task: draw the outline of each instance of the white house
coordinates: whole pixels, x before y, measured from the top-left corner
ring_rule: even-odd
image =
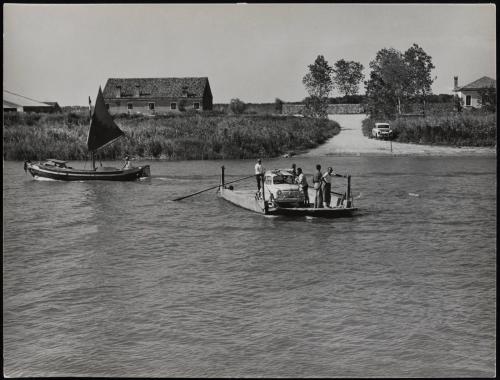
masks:
[[[469,108],[481,108],[481,98],[480,91],[489,88],[496,88],[496,80],[489,77],[485,76],[479,79],[464,86],[458,86],[458,78],[456,75],[454,78],[454,88],[453,90],[463,102],[464,107]]]

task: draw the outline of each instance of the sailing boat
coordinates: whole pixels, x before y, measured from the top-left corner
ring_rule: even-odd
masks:
[[[91,123],[87,140],[87,146],[92,158],[92,169],[75,169],[67,165],[67,161],[51,159],[35,163],[29,162],[25,162],[25,170],[29,171],[35,179],[45,179],[71,181],[94,180],[131,181],[150,176],[150,169],[149,165],[120,169],[112,167],[96,167],[95,162],[95,155],[96,151],[110,144],[119,138],[124,136],[124,132],[116,125],[106,108],[100,86],[97,97],[94,112],[91,118]]]

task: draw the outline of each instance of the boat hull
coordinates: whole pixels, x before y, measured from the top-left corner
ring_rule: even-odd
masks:
[[[121,170],[113,168],[109,170],[81,170],[70,168],[64,168],[50,167],[46,166],[41,163],[28,163],[26,168],[35,179],[43,179],[67,181],[84,181],[95,180],[118,181],[132,181],[137,180],[142,177],[150,177],[150,169],[149,165],[142,166],[124,170]]]
[[[300,216],[304,216],[328,218],[348,217],[353,215],[357,208],[340,206],[340,207],[325,208],[303,207],[274,207],[261,199],[262,198],[257,197],[256,192],[252,190],[231,190],[220,186],[219,191],[219,196],[225,200],[235,205],[245,209],[266,215]]]

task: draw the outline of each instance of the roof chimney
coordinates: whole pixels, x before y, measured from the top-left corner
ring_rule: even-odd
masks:
[[[454,89],[457,89],[458,87],[458,76],[454,76]]]

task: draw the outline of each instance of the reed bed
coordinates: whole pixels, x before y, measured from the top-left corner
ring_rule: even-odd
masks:
[[[455,146],[488,147],[496,146],[496,114],[492,113],[487,114],[463,112],[464,113],[450,113],[442,115],[433,115],[424,117],[412,118],[401,118],[393,121],[389,121],[394,132],[394,140],[400,142],[408,143],[431,144]],[[363,134],[367,136],[371,136],[371,130],[376,122],[385,120],[365,119],[362,126]]]
[[[120,159],[126,154],[139,158],[158,158],[170,160],[194,160],[240,158],[273,157],[287,153],[301,151],[313,148],[340,132],[340,127],[335,121],[268,115],[225,115],[219,112],[210,112],[202,114],[158,115],[152,117],[137,115],[118,115],[114,117],[115,121],[125,133],[126,137],[118,140],[98,153],[100,159]],[[12,114],[4,116],[3,157],[7,160],[32,160],[52,157],[65,160],[82,160],[88,157],[86,144],[89,121],[88,113],[71,112],[60,114]]]

